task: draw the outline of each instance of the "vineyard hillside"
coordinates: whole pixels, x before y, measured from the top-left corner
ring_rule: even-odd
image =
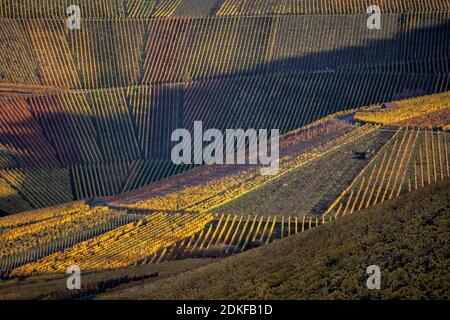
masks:
[[[3,195],[0,204],[0,215],[6,215],[82,199],[99,198],[122,194],[192,169],[192,165],[174,165],[171,161],[171,133],[178,128],[193,130],[194,121],[202,121],[204,129],[259,128],[277,128],[284,134],[337,112],[407,98],[448,91],[450,87],[449,68],[449,11],[440,1],[398,1],[378,1],[385,11],[381,30],[369,30],[362,0],[357,7],[341,2],[289,1],[277,6],[262,1],[251,7],[248,1],[220,1],[206,10],[207,1],[101,1],[98,5],[88,1],[78,1],[84,15],[81,29],[68,30],[61,9],[66,2],[49,0],[36,1],[14,0],[0,5],[0,109],[0,189]],[[439,116],[444,123],[447,116],[445,109]],[[43,187],[36,191],[37,180]]]
[[[36,279],[42,297],[48,294],[55,297],[73,297],[66,292],[42,290],[42,280],[56,284],[68,266],[77,265],[94,276],[79,295],[105,292],[106,283],[111,289],[126,283],[131,286],[136,282],[160,276],[145,273],[145,265],[152,269],[167,266],[178,270],[225,260],[230,256],[246,256],[246,251],[259,252],[257,248],[275,245],[289,239],[307,239],[320,230],[338,230],[352,221],[354,216],[365,216],[372,211],[390,212],[393,201],[413,202],[416,196],[421,197],[433,186],[437,186],[435,204],[440,205],[450,175],[448,147],[450,143],[450,135],[447,131],[356,122],[354,117],[359,112],[373,112],[373,107],[339,112],[287,133],[281,138],[279,169],[272,176],[261,175],[262,165],[225,165],[199,166],[189,171],[116,196],[76,202],[39,210],[29,211],[0,218],[0,277],[5,279],[5,292],[9,292],[8,285],[13,279]],[[41,170],[32,167],[34,183],[24,180],[27,176],[20,169],[3,171],[4,182],[16,186],[22,186],[23,191],[14,193],[15,197],[24,195],[39,203],[53,200],[65,190],[61,184],[51,185],[53,189],[46,190],[39,186]],[[417,101],[437,101],[444,106],[448,101],[448,93],[397,102],[408,112],[408,104]],[[129,184],[135,179],[125,177],[126,166],[111,168],[118,171]],[[119,275],[128,271],[135,275],[131,279]],[[95,187],[105,189],[104,185],[95,179]],[[408,215],[401,213],[402,221],[406,224]],[[22,285],[26,288],[31,280],[26,280]],[[437,209],[437,213],[449,210]],[[3,198],[3,203],[12,204]]]
[[[109,293],[99,297],[105,299],[369,299],[448,299],[449,287],[447,276],[449,267],[447,254],[450,242],[448,228],[450,207],[448,202],[450,185],[448,180],[363,211],[359,214],[290,238],[277,241],[267,246],[167,279]],[[372,262],[382,262],[380,267],[383,271],[382,286],[384,290],[368,290],[363,280],[367,268]],[[423,271],[423,265],[428,267]]]
[[[355,118],[360,121],[375,123],[386,125],[399,125],[403,127],[430,128],[442,128],[450,124],[450,92],[443,92],[445,93],[408,99],[396,102],[395,104],[377,106],[371,110],[359,112],[356,114]]]
[[[325,15],[350,14],[365,14],[369,6],[376,5],[384,12],[388,13],[449,12],[450,5],[447,1],[437,0],[360,0],[356,1],[338,0],[286,0],[282,1],[264,0],[253,1],[245,0],[167,0],[163,1],[153,0],[135,0],[131,1],[121,0],[100,0],[96,1],[82,0],[11,0],[0,5],[0,17],[15,18],[45,18],[66,17],[66,7],[74,4],[79,6],[82,12],[86,12],[88,16],[99,18],[141,18],[191,16],[243,16],[280,15],[306,15],[310,14]]]
[[[448,196],[450,173],[450,0],[16,0],[0,1],[0,299],[115,299],[122,298],[157,299],[449,299],[448,264]],[[365,284],[368,266],[381,266],[383,290],[367,291]],[[75,283],[81,269],[81,286],[74,290],[64,281],[72,270]]]

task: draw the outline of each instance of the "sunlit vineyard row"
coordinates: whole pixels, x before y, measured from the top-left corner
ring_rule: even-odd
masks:
[[[391,74],[336,73],[322,74],[264,76],[234,80],[216,80],[197,82],[186,88],[154,87],[145,86],[78,92],[67,92],[48,95],[34,95],[28,98],[11,94],[0,99],[7,113],[0,115],[1,147],[1,164],[5,166],[4,175],[15,178],[1,179],[2,190],[1,209],[3,215],[90,197],[102,197],[129,191],[191,168],[191,166],[174,166],[170,161],[170,134],[177,127],[191,128],[194,120],[203,120],[204,126],[222,129],[233,127],[280,128],[281,132],[286,132],[337,111],[389,100],[397,93],[404,90],[403,76]],[[431,78],[425,82],[421,75],[410,78],[411,85],[424,85],[423,90],[434,92],[449,86],[448,76]],[[57,178],[61,189],[57,190],[51,185],[41,188],[35,185],[37,181],[49,181]],[[257,110],[249,119],[247,111],[249,106],[255,106]],[[323,97],[319,102],[312,97],[323,91]],[[331,80],[336,94],[331,94],[328,85]],[[52,169],[27,169],[31,168],[51,167]],[[337,92],[346,92],[345,98]],[[112,109],[108,105],[119,106]]]
[[[160,263],[164,261],[200,257],[200,258],[211,257],[215,258],[238,253],[269,243],[275,240],[280,239],[303,232],[312,228],[334,221],[335,217],[320,218],[316,216],[289,216],[262,216],[257,215],[249,216],[226,214],[219,214],[214,221],[206,225],[203,230],[169,247],[162,248],[141,263]]]
[[[378,153],[392,136],[394,132],[382,130],[377,130],[342,146],[294,170],[277,180],[263,186],[212,210],[215,213],[236,213],[248,215],[259,214],[267,215],[307,214],[320,215],[324,213],[335,198],[339,196],[343,189],[352,182],[355,177],[366,165],[367,161],[361,158],[360,152],[371,150]],[[299,192],[291,192],[292,187]]]
[[[104,197],[109,195],[121,193],[124,184],[129,174],[130,166],[130,162],[125,162],[122,161],[118,162],[91,165],[75,166],[71,170],[75,184],[74,188],[75,194],[75,198],[80,199],[88,198],[93,196],[96,197]]]
[[[439,27],[423,30],[414,30],[419,26],[428,26],[433,19],[445,23],[447,16],[438,14],[405,16],[401,20],[405,43],[400,47],[388,41],[362,54],[358,47],[366,48],[367,41],[389,39],[398,31],[398,16],[387,17],[387,26],[375,37],[364,28],[354,42],[348,35],[361,25],[362,17],[277,17],[201,19],[155,19],[147,21],[109,21],[87,20],[85,28],[77,32],[67,32],[63,20],[28,21],[1,20],[0,32],[7,43],[0,48],[8,58],[0,60],[0,81],[8,92],[26,92],[24,96],[10,95],[1,97],[1,106],[7,113],[0,115],[0,165],[6,169],[36,167],[69,168],[70,181],[64,180],[64,186],[73,189],[58,197],[44,195],[42,202],[30,189],[22,190],[21,185],[2,180],[1,214],[8,214],[69,200],[95,196],[106,196],[133,189],[189,168],[172,167],[168,162],[171,148],[170,133],[177,127],[190,127],[195,120],[203,120],[205,127],[223,129],[232,127],[255,128],[271,127],[286,132],[337,111],[392,100],[401,95],[411,96],[448,90],[450,85],[445,59],[446,28]],[[331,37],[325,35],[310,39],[297,30],[304,25],[314,29],[318,22],[324,33],[329,23],[339,31]],[[341,41],[347,48],[357,46],[350,52],[344,51],[330,60],[326,53],[341,49]],[[54,89],[50,87],[73,88],[122,87],[109,89],[69,90]],[[410,74],[420,64],[427,66],[421,71],[429,74]],[[46,182],[54,176],[50,171],[42,177]],[[176,84],[154,85],[166,81],[182,81]],[[361,72],[370,63],[372,72]],[[157,29],[168,31],[148,36]],[[222,37],[224,33],[233,33],[233,37]],[[444,72],[432,75],[429,70]],[[144,86],[133,86],[137,83],[149,83]],[[120,51],[114,50],[117,46],[125,49]],[[273,70],[284,70],[280,75]],[[40,89],[36,84],[47,85]],[[13,110],[20,110],[12,117]],[[317,38],[324,41],[318,45]]]
[[[369,6],[378,5],[384,13],[425,12],[435,12],[450,11],[450,6],[446,1],[434,0],[366,0],[362,1],[332,0],[290,0],[284,1],[262,0],[255,1],[245,0],[230,0],[216,1],[194,0],[166,0],[162,1],[152,0],[99,0],[94,2],[86,0],[11,0],[0,4],[0,17],[19,18],[50,18],[67,16],[66,8],[71,5],[78,5],[85,17],[131,18],[143,18],[176,16],[237,15],[245,16],[250,15],[298,14],[317,14],[321,15],[366,13]]]
[[[57,241],[58,245],[51,244],[51,248],[48,244],[36,245],[35,243],[31,243],[29,249],[25,245],[21,247],[21,252],[26,249],[27,249],[26,253],[22,253],[13,255],[9,252],[10,256],[5,260],[4,265],[9,267],[5,267],[5,270],[12,266],[19,266],[23,264],[37,259],[55,251],[55,250],[67,248],[71,246],[73,240],[68,231],[66,235],[64,232],[60,232],[60,237],[55,238],[53,242]],[[20,232],[20,230],[26,230],[36,228],[41,228],[45,229],[44,226],[53,224],[57,220],[51,219],[40,223],[43,225],[38,224],[29,226],[20,227],[11,231],[5,232],[5,234],[11,234],[13,231]],[[290,135],[296,135],[298,138],[303,137],[307,139],[311,139],[316,135],[324,133],[321,126],[318,131],[313,128],[298,134],[294,133]],[[81,206],[75,209],[71,208],[70,210],[77,212],[81,210],[87,210],[85,206]],[[74,220],[71,217],[58,217],[58,221]],[[332,122],[327,126],[334,128],[334,127],[339,128],[339,123]],[[86,221],[77,221],[76,225],[85,226]],[[94,219],[93,222],[95,226],[101,221],[99,220]],[[17,237],[20,243],[27,242],[20,237]],[[62,226],[58,226],[58,230],[62,230]],[[75,244],[80,240],[75,238]],[[101,212],[105,211],[105,215],[107,212],[104,208]],[[31,216],[28,220],[32,220]],[[44,242],[45,238],[41,241]],[[64,239],[68,239],[65,242]]]
[[[21,250],[36,249],[36,243],[26,244],[28,235],[41,233],[41,229],[55,229],[54,236],[48,235],[50,241],[65,237],[65,245],[45,249],[50,255],[42,255],[43,249],[24,256],[14,256],[3,264],[5,270],[10,270],[6,266],[16,266],[11,275],[28,275],[38,273],[62,272],[69,265],[76,264],[87,270],[117,268],[139,263],[154,263],[191,257],[219,257],[240,252],[329,222],[338,217],[349,215],[361,209],[383,201],[449,176],[448,137],[444,132],[420,131],[413,129],[399,129],[334,203],[325,216],[278,216],[213,215],[205,213],[181,214],[152,213],[134,222],[80,242],[68,243],[69,230],[77,226],[88,229],[104,222],[99,211],[109,216],[109,209],[101,207],[79,214],[84,218],[70,217],[77,214],[77,207],[68,209],[67,215],[46,221],[33,225],[26,225],[27,221],[33,221],[33,215],[14,222],[5,223],[5,226],[17,224],[16,228],[5,230],[1,236],[25,245]],[[216,185],[205,184],[203,191],[199,185],[162,198],[162,208],[141,206],[151,204],[152,199],[132,204],[128,208],[156,210],[205,212],[229,200],[220,197],[236,197],[267,182],[259,180],[235,182],[227,178],[219,179]],[[269,180],[276,179],[301,165],[349,142],[382,129],[369,125],[365,125],[325,144],[312,153],[284,159],[279,174]],[[230,194],[227,190],[217,196],[209,194],[204,197],[205,191],[221,188],[221,181],[228,185],[234,182],[238,194]],[[190,199],[183,197],[183,192],[190,193]],[[242,179],[243,175],[235,175],[234,179]],[[4,219],[14,221],[13,217]]]
[[[335,216],[344,216],[399,196],[400,194],[414,190],[444,179],[450,177],[448,146],[450,142],[450,136],[447,132],[415,129],[399,129],[391,142],[386,147],[384,151],[378,154],[343,192],[330,207],[326,213]]]
[[[145,186],[151,183],[183,172],[193,167],[190,165],[174,165],[171,160],[157,160],[153,161],[141,160],[136,160],[132,161],[124,161],[87,165],[78,165],[71,167],[71,172],[74,185],[74,199],[84,199],[94,197],[100,198],[123,193]]]
[[[57,252],[61,252],[77,244],[88,240],[130,223],[137,222],[142,218],[142,215],[138,215],[123,213],[119,213],[116,211],[112,211],[108,214],[105,209],[105,214],[100,216],[98,219],[93,215],[90,220],[91,225],[87,228],[84,220],[85,227],[77,228],[75,233],[69,231],[60,234],[53,239],[47,238],[48,241],[36,243],[31,242],[25,243],[20,238],[14,241],[19,244],[21,250],[17,250],[0,259],[0,273],[7,275],[11,270],[46,257]]]
[[[72,5],[76,5],[80,7],[81,12],[84,17],[105,17],[118,18],[123,17],[136,18],[167,17],[173,14],[173,13],[183,0],[166,0],[162,1],[152,0],[131,0],[127,1],[121,0],[98,0],[94,1],[88,0],[11,0],[6,2],[2,2],[0,6],[0,16],[11,18],[46,18],[67,17],[67,8]]]
[[[193,121],[201,119],[206,127],[223,129],[237,127],[264,128],[262,127],[277,128],[284,132],[293,130],[335,112],[372,104],[392,99],[395,93],[403,90],[402,85],[395,74],[359,73],[308,73],[306,74],[284,74],[269,76],[244,77],[237,79],[220,79],[195,82],[185,91],[185,122],[188,127],[192,127]],[[437,85],[443,80],[447,83],[447,79],[436,79],[427,82],[428,90],[435,90]],[[248,106],[253,107],[252,117],[248,116]],[[320,95],[320,100],[314,99]],[[206,105],[208,112],[204,112]]]
[[[294,146],[302,142],[308,141],[320,136],[328,136],[326,135],[333,132],[337,132],[341,130],[345,131],[355,129],[352,123],[348,121],[342,120],[338,120],[339,117],[344,117],[352,114],[352,110],[348,110],[343,112],[339,112],[310,123],[310,124],[300,128],[292,131],[281,137],[280,145],[280,149],[282,156],[284,150],[290,146]]]
[[[195,120],[202,120],[205,127],[223,128],[240,127],[268,127],[279,128],[281,132],[290,131],[335,112],[391,99],[395,93],[403,90],[399,75],[348,73],[335,74],[280,75],[276,76],[196,82],[186,88],[157,87],[153,88],[146,86],[78,92],[67,92],[48,95],[34,95],[27,99],[17,95],[0,98],[6,112],[0,116],[0,126],[3,144],[18,161],[21,166],[34,166],[41,167],[84,163],[88,164],[114,160],[134,160],[139,158],[168,159],[171,150],[170,137],[172,131],[180,127],[191,128]],[[447,78],[436,77],[427,82],[423,90],[434,92],[443,84],[447,86]],[[246,105],[258,107],[252,118],[247,120]],[[329,82],[334,83],[332,92],[346,91],[346,97],[330,94]],[[319,101],[313,100],[313,94],[329,92]],[[286,110],[286,116],[280,116],[280,110]],[[419,78],[415,78],[414,84],[419,84]],[[32,143],[28,143],[28,136],[32,137]],[[13,110],[21,110],[13,116]],[[236,93],[236,87],[242,88]],[[233,104],[233,111],[228,110]]]
[[[375,33],[367,28],[367,15],[252,17],[225,17],[136,20],[111,20],[85,19],[80,30],[67,31],[66,19],[36,20],[0,20],[0,37],[5,41],[0,51],[5,58],[0,61],[0,83],[23,85],[39,85],[68,89],[89,89],[173,82],[184,82],[228,76],[255,75],[294,71],[365,70],[402,73],[409,72],[431,73],[448,72],[448,13],[428,13],[426,14],[386,15],[383,28]],[[314,37],[304,30],[314,32]]]
[[[50,208],[37,210],[29,211],[0,218],[0,227],[2,231],[7,230],[12,228],[16,228],[36,223],[45,221],[51,219],[63,218],[65,213],[71,212],[79,210],[80,206],[82,207],[85,205],[78,202],[67,204]]]
[[[27,255],[17,255],[0,260],[0,266],[5,273],[13,269],[12,275],[27,276],[31,274],[61,272],[67,267],[75,263],[82,266],[86,270],[94,270],[107,269],[134,264],[159,263],[163,261],[196,257],[220,257],[241,252],[291,235],[299,233],[320,225],[331,222],[336,218],[328,218],[313,216],[256,216],[220,215],[200,215],[178,214],[174,215],[158,214],[152,214],[132,223],[103,234],[70,247],[58,247],[53,244],[53,248],[49,248],[45,244],[39,245],[40,253],[44,250],[50,250],[47,256],[39,255],[36,250],[29,250]],[[138,236],[141,241],[145,241],[145,245],[139,242],[138,248],[131,245],[137,245],[134,236]],[[68,242],[71,238],[65,235],[64,241]],[[87,254],[82,254],[82,250],[87,250]],[[108,209],[101,209],[106,213]]]
[[[402,121],[395,124],[403,127],[410,127],[431,129],[433,128],[441,128],[445,129],[446,126],[450,126],[450,106],[437,111],[432,113],[428,113],[424,115],[412,117]]]
[[[385,110],[376,109],[371,111],[358,112],[355,118],[360,121],[376,123],[387,125],[394,125],[400,123],[407,124],[409,119],[417,117],[424,117],[430,114],[430,124],[425,123],[421,125],[431,127],[435,124],[434,119],[431,114],[450,108],[450,91],[447,92],[423,97],[408,99],[396,102],[397,106],[391,109]],[[444,125],[450,123],[450,118],[440,120],[440,123],[447,121]]]
[[[295,169],[326,154],[343,145],[360,138],[377,130],[375,126],[367,125],[351,131],[314,149],[292,157],[288,157],[280,160],[280,166],[276,174],[270,175],[261,175],[259,167],[229,175],[208,182],[190,186],[178,191],[159,196],[149,197],[144,200],[137,200],[132,203],[122,204],[118,207],[133,210],[164,211],[162,210],[173,211],[206,212],[247,193],[261,186],[277,179]]]
[[[441,11],[446,12],[450,10],[450,5],[444,1],[430,0],[368,0],[361,1],[331,0],[297,0],[277,1],[265,0],[259,1],[237,0],[224,0],[222,5],[216,15],[257,15],[280,14],[319,14],[323,15],[340,14],[347,14],[366,13],[368,8],[373,5],[378,5],[383,13],[404,12],[432,12]]]
[[[169,246],[182,240],[203,229],[206,224],[214,219],[214,215],[202,214],[198,215],[180,214],[170,214],[156,213],[143,217],[140,221],[129,224],[83,242],[63,251],[53,254],[38,261],[13,270],[12,275],[27,275],[35,273],[63,272],[67,266],[76,265],[85,270],[108,269],[132,265],[155,253],[159,248]]]
[[[76,234],[93,228],[99,225],[105,225],[112,221],[116,220],[124,214],[119,212],[109,210],[105,207],[89,208],[85,206],[81,206],[62,213],[62,217],[47,220],[29,225],[6,230],[0,234],[0,244],[1,242],[0,258],[20,252],[38,246],[44,245],[50,242]]]

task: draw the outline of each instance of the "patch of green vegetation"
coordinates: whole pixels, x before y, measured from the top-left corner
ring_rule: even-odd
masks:
[[[337,221],[273,243],[170,278],[102,295],[104,299],[289,299],[450,299],[449,261],[450,241],[449,231],[450,195],[450,179],[426,188],[410,193]],[[366,270],[369,265],[378,265],[381,269],[381,290],[369,290],[366,285],[367,277]]]

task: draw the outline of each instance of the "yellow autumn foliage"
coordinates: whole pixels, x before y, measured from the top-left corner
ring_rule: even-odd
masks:
[[[12,275],[27,275],[39,273],[64,272],[66,267],[77,264],[82,270],[94,270],[109,269],[128,266],[136,263],[155,253],[158,249],[168,247],[202,230],[206,224],[214,219],[214,215],[204,214],[197,215],[185,214],[172,214],[156,213],[143,217],[140,222],[133,222],[78,244],[62,252],[57,252],[38,261],[20,267],[13,270]]]
[[[315,159],[359,138],[376,130],[378,127],[370,125],[365,125],[324,144],[324,145],[294,157],[286,157],[280,160],[279,170],[273,175],[261,175],[259,167],[254,168],[208,182],[185,188],[181,190],[160,196],[152,197],[129,204],[121,205],[123,208],[140,210],[169,211],[207,212],[239,197],[283,176],[284,175],[306,164]]]
[[[449,107],[450,105],[450,91],[446,91],[448,92],[415,98],[402,100],[397,102],[398,108],[385,110],[375,109],[368,111],[358,112],[355,117],[358,121],[382,124],[385,125],[391,125],[416,117],[424,116],[431,113],[436,112]]]
[[[127,214],[125,213],[108,209],[107,207],[88,208],[87,206],[80,206],[60,211],[60,215],[33,223],[5,229],[0,235],[0,258],[25,251],[32,248],[45,245],[54,241],[84,232],[116,220]]]

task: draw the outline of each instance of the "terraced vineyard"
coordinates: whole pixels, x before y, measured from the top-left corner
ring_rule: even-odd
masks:
[[[266,217],[257,215],[251,216],[224,214],[217,217],[214,221],[207,225],[202,231],[171,246],[161,249],[147,259],[145,263],[160,263],[173,260],[193,258],[206,258],[210,257],[217,258],[239,253],[292,235],[307,231],[307,230],[333,221],[332,217],[326,219],[312,216],[270,216]]]
[[[250,215],[260,213],[266,215],[285,215],[296,213],[322,215],[330,203],[330,199],[335,199],[342,191],[343,186],[349,184],[368,163],[354,155],[356,151],[372,149],[378,152],[391,137],[394,133],[376,130],[371,133],[338,148],[319,158],[296,169],[274,182],[248,193],[213,210],[217,213],[232,213],[237,212]]]
[[[65,19],[37,20],[0,20],[7,46],[16,51],[10,60],[20,62],[2,65],[1,83],[30,84],[69,89],[123,88],[128,86],[161,83],[173,83],[226,77],[253,76],[292,71],[303,73],[315,71],[366,71],[408,75],[412,73],[433,74],[448,73],[448,58],[446,54],[448,31],[448,13],[413,13],[405,15],[393,14],[386,15],[384,28],[377,32],[367,29],[365,14],[354,15],[316,16],[216,17],[136,20],[132,19],[115,20],[87,18],[80,30],[67,32]],[[311,37],[299,30],[314,30],[315,37]],[[6,57],[10,55],[10,50],[3,49]],[[116,51],[117,46],[124,50]]]
[[[450,6],[447,2],[432,1],[397,0],[399,1],[389,0],[369,0],[357,1],[333,0],[329,1],[325,0],[314,1],[306,0],[292,0],[276,2],[268,0],[254,2],[245,0],[225,0],[217,13],[219,15],[246,15],[281,14],[319,14],[323,15],[338,14],[347,14],[364,13],[370,6],[374,5],[379,6],[382,12],[423,12],[448,11]]]
[[[449,124],[450,120],[448,116],[449,102],[450,97],[448,92],[425,97],[409,99],[397,102],[394,108],[389,110],[382,110],[378,109],[357,113],[356,119],[361,121],[390,125],[400,124],[403,126],[410,126],[414,128],[415,124],[421,127],[433,127],[433,124],[437,124],[440,126]]]
[[[340,120],[332,118],[289,135],[281,142],[284,149],[279,172],[273,176],[260,176],[258,167],[235,171],[229,170],[225,176],[202,181],[192,184],[192,179],[188,179],[190,184],[178,191],[170,192],[170,184],[159,186],[161,195],[157,196],[158,187],[152,191],[139,190],[109,203],[109,208],[104,206],[90,208],[85,205],[75,205],[64,210],[56,209],[47,212],[31,213],[0,219],[1,239],[4,243],[0,264],[5,275],[12,276],[26,276],[45,273],[63,272],[67,266],[76,264],[87,270],[99,270],[124,267],[135,264],[160,263],[166,261],[201,257],[223,257],[241,252],[330,222],[401,194],[448,177],[448,136],[445,132],[419,131],[415,129],[393,130],[371,125],[356,126],[348,124],[336,125]],[[345,190],[338,196],[339,187],[326,190],[323,199],[336,199],[326,211],[321,198],[310,206],[304,201],[303,211],[288,215],[284,210],[265,212],[253,204],[242,204],[255,210],[247,213],[239,207],[239,203],[266,188],[286,184],[287,177],[291,178],[293,173],[308,179],[304,174],[316,165],[328,161],[343,162],[355,147],[366,148],[370,145],[377,155],[366,164],[361,160],[353,160],[358,166],[345,173],[338,179]],[[240,211],[239,214],[226,213],[227,210]],[[296,142],[295,137],[303,139]]]
[[[79,232],[90,228],[95,224],[105,223],[111,219],[117,218],[119,214],[105,210],[107,208],[95,208],[91,210],[85,206],[80,206],[69,210],[61,212],[62,218],[54,219],[48,219],[42,222],[7,229],[1,234],[2,248],[0,252],[0,257],[4,257],[30,248],[37,245],[42,245],[59,238],[75,234]]]
[[[307,150],[293,157],[287,157],[280,160],[280,167],[276,174],[272,175],[260,175],[261,167],[252,168],[247,170],[243,170],[209,181],[200,181],[193,185],[181,188],[175,192],[170,192],[164,193],[160,196],[148,196],[144,190],[116,202],[111,202],[119,208],[146,211],[173,211],[206,212],[254,190],[279,178],[288,174],[294,170],[341,147],[343,145],[350,143],[374,132],[378,129],[373,126],[367,125],[344,134],[321,145],[316,146],[311,150]]]
[[[23,266],[13,270],[12,275],[25,275],[35,273],[61,272],[65,270],[68,265],[78,265],[85,270],[109,269],[131,265],[144,259],[153,253],[162,246],[168,246],[202,229],[213,217],[209,215],[190,215],[176,214],[172,215],[160,214],[154,214],[143,218],[138,222],[134,222],[115,229],[111,231],[76,245],[67,250],[50,255],[40,261]]]
[[[449,157],[448,148],[450,135],[446,132],[412,129],[398,130],[392,141],[387,144],[383,152],[378,154],[358,175],[329,208],[326,213],[336,216],[345,216],[354,212],[399,196],[400,194],[421,188],[434,182],[440,181],[449,177]]]
[[[98,294],[119,285],[152,278],[171,277],[172,266],[177,273],[262,246],[302,233],[314,234],[313,227],[331,228],[337,219],[349,219],[353,214],[449,178],[450,67],[450,3],[440,0],[214,0],[98,0],[13,0],[0,2],[0,288],[11,288],[8,281],[56,279],[70,266],[77,265],[90,276],[99,275],[105,282],[91,282],[80,295],[62,294],[78,298]],[[174,130],[185,128],[193,135],[195,121],[201,121],[203,130],[252,129],[277,129],[281,133],[278,169],[271,176],[262,164],[176,165],[172,160]],[[68,5],[77,5],[81,10],[81,28],[68,28]],[[382,10],[381,29],[368,29],[367,20],[376,5]],[[145,265],[158,273],[127,279],[122,272]],[[260,287],[262,293],[281,284],[276,274]],[[335,252],[328,252],[321,263],[336,267]],[[52,297],[47,287],[39,297]],[[115,281],[109,275],[121,273]]]
[[[288,1],[273,3],[229,0],[216,2],[184,0],[164,1],[78,1],[83,17],[81,30],[68,30],[66,24],[66,1],[45,0],[37,1],[16,0],[0,4],[0,36],[2,40],[0,66],[0,108],[6,112],[0,113],[0,168],[5,176],[34,176],[38,169],[41,180],[48,181],[60,173],[61,191],[50,187],[41,195],[32,186],[25,188],[21,181],[2,179],[0,210],[3,215],[79,199],[117,195],[188,170],[194,166],[176,166],[170,163],[171,133],[178,128],[192,129],[194,121],[202,121],[204,128],[276,128],[285,133],[337,112],[407,97],[448,91],[450,87],[448,55],[448,7],[437,1],[377,1],[384,11],[383,28],[375,32],[367,29],[365,2]]]
[[[366,13],[368,7],[375,5],[379,6],[382,12],[388,13],[415,12],[446,12],[450,11],[450,6],[447,2],[438,0],[361,0],[357,1],[335,0],[291,0],[283,1],[261,0],[256,1],[240,0],[207,1],[203,0],[168,0],[164,1],[150,0],[133,0],[129,1],[113,0],[101,0],[94,2],[86,0],[77,0],[73,1],[63,0],[13,0],[3,3],[0,7],[0,17],[17,18],[45,18],[66,17],[66,9],[69,5],[76,4],[89,17],[117,17],[141,18],[183,16],[229,16],[268,15],[276,14],[283,15],[296,15],[313,14],[322,15],[345,14],[358,14]]]

